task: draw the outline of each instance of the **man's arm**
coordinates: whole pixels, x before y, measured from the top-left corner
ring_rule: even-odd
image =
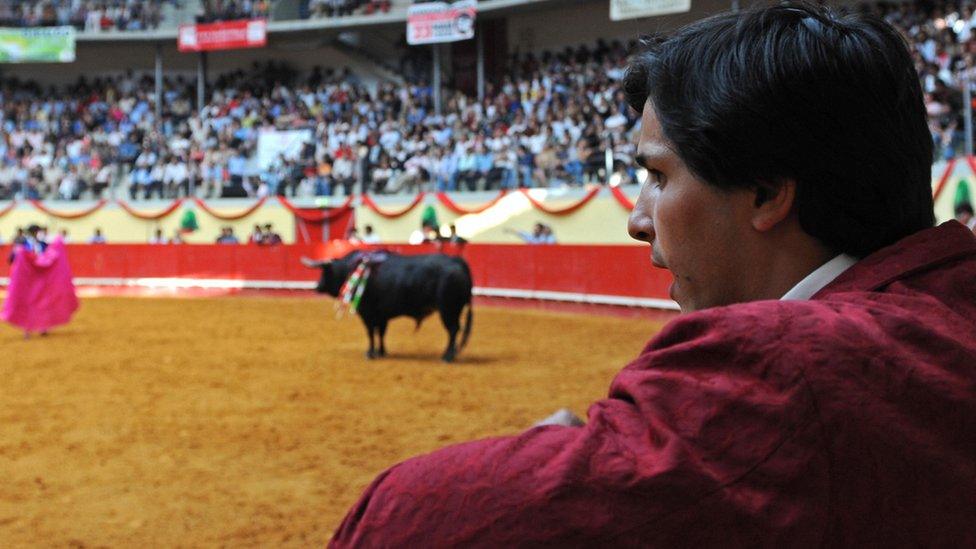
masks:
[[[535,544],[633,543],[635,539],[657,540],[659,544],[743,539],[762,525],[762,507],[795,494],[778,490],[783,484],[808,496],[801,486],[821,479],[811,472],[822,466],[818,442],[821,435],[798,368],[785,368],[765,362],[743,339],[755,326],[721,326],[701,321],[703,315],[690,315],[672,323],[645,351],[614,380],[609,397],[591,406],[585,427],[539,426],[517,436],[483,440],[446,448],[399,464],[377,478],[342,523],[331,543],[334,547],[386,545],[398,546],[480,544],[490,545]],[[701,530],[707,524],[716,530]]]

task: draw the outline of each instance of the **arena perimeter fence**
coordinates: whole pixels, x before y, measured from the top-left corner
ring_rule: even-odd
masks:
[[[401,245],[392,244],[370,247],[408,254],[441,252],[464,257],[472,268],[476,295],[503,298],[524,299],[677,310],[677,305],[668,296],[670,273],[650,265],[650,247],[627,245],[534,245],[470,244],[462,246],[447,244]],[[300,244],[275,246],[229,245],[68,245],[68,253],[76,285],[120,287],[313,290],[319,273],[302,265],[300,258],[327,259],[349,249],[333,244]],[[0,266],[0,284],[6,284],[10,266],[4,260]],[[1,246],[0,252],[5,259],[10,253],[9,246]]]

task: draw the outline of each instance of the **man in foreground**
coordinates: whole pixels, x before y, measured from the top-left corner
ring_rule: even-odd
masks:
[[[608,398],[593,404],[582,427],[544,426],[516,436],[466,443],[403,462],[380,475],[350,512],[332,540],[334,546],[552,545],[767,546],[973,546],[976,534],[976,238],[957,221],[934,227],[929,168],[932,156],[920,86],[907,49],[895,31],[876,18],[838,15],[796,4],[714,17],[691,25],[634,59],[626,80],[630,103],[643,113],[639,161],[651,174],[630,217],[629,234],[651,245],[651,262],[673,272],[672,295],[686,314],[673,321],[613,380]]]

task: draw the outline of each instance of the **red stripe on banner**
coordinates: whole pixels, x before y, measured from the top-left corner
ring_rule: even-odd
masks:
[[[319,211],[313,212],[297,208],[283,196],[278,196],[277,199],[282,205],[294,215],[304,221],[316,223],[318,222],[329,221],[347,212],[352,209],[353,196],[351,194],[342,205],[323,211]]]
[[[9,205],[0,210],[0,217],[4,216],[15,208],[17,204],[17,200],[11,200]]]
[[[519,189],[534,207],[550,215],[566,215],[574,212],[583,206],[591,200],[598,194],[602,187],[596,186],[589,190],[585,196],[577,202],[567,207],[554,209],[547,207],[530,196],[528,189]]]
[[[166,217],[171,214],[183,204],[183,199],[179,198],[173,201],[169,206],[160,212],[152,214],[143,213],[133,209],[123,200],[117,200],[115,201],[125,212],[134,217],[144,220],[158,220]]]
[[[266,197],[262,197],[252,206],[243,212],[238,214],[227,215],[216,212],[207,206],[205,202],[197,197],[193,199],[194,203],[200,207],[204,211],[215,218],[226,221],[232,221],[242,219],[250,215],[262,206],[266,202]]]
[[[443,205],[455,213],[460,214],[475,214],[482,213],[496,204],[508,193],[507,188],[500,191],[499,195],[484,205],[472,208],[465,208],[457,204],[451,199],[447,193],[443,192],[439,192],[435,195]]]
[[[933,200],[938,199],[953,172],[956,162],[956,158],[953,158],[948,161],[945,169],[939,181],[933,194]],[[971,168],[976,174],[976,167],[974,167],[973,158],[974,157],[968,156],[967,159]]]
[[[617,187],[610,187],[611,192],[614,197],[618,203],[623,207],[629,211],[633,210],[635,206],[635,203],[630,201],[624,192]]]
[[[38,200],[30,200],[30,203],[37,209],[43,213],[61,219],[77,219],[88,216],[102,208],[108,201],[104,199],[100,199],[95,205],[88,209],[79,212],[67,213],[55,211],[50,209],[45,206]]]
[[[420,192],[409,205],[402,209],[397,211],[382,211],[375,202],[366,194],[361,195],[362,204],[381,216],[387,218],[398,218],[408,213],[421,203],[426,193]]]

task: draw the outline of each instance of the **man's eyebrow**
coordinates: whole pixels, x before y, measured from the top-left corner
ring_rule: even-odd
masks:
[[[662,145],[647,145],[649,146],[642,147],[635,156],[635,160],[637,164],[646,168],[650,162],[660,161],[673,154],[670,148]]]

